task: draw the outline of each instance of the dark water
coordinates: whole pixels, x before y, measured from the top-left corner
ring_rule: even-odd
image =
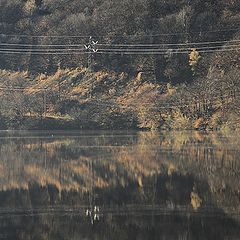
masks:
[[[208,134],[193,132],[172,132],[168,133],[150,132],[99,132],[0,132],[0,239],[40,239],[44,240],[49,239],[91,239],[148,240],[161,239],[165,240],[172,239],[177,240],[208,239],[231,240],[240,239],[240,139],[236,134],[226,136],[214,133]]]

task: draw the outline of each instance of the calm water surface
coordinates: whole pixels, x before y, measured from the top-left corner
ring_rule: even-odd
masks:
[[[188,240],[203,239],[231,240],[240,239],[240,138],[236,135],[223,135],[215,133],[179,132],[113,132],[0,132],[0,239],[49,240],[71,239],[118,240],[152,240],[156,239],[171,240]]]

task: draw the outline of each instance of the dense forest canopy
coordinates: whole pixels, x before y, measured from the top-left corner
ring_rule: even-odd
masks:
[[[0,42],[35,45],[61,45],[69,45],[78,44],[83,45],[88,43],[88,36],[92,36],[101,43],[120,44],[150,44],[199,42],[229,40],[237,35],[240,18],[240,3],[236,0],[229,1],[199,0],[164,1],[150,0],[126,0],[122,1],[98,0],[87,1],[83,0],[64,1],[50,0],[17,0],[11,1],[1,0]],[[120,71],[132,71],[154,69],[157,73],[157,78],[162,81],[167,78],[176,79],[182,76],[188,80],[190,74],[187,55],[169,57],[163,56],[147,56],[131,55],[127,56],[111,54],[107,55],[96,55],[94,61],[96,67]],[[55,55],[33,55],[29,54],[9,55],[1,54],[1,68],[5,68],[17,70],[29,70],[33,72],[54,72],[59,64],[63,67],[79,67],[87,65],[87,58],[85,54]],[[3,45],[1,49],[11,49],[28,48],[20,45],[15,46]]]
[[[240,60],[239,50],[240,22],[240,2],[236,0],[168,0],[125,0],[121,1],[113,0],[14,0],[10,1],[1,0],[0,15],[0,57],[1,83],[8,86],[26,87],[30,84],[42,88],[51,87],[48,102],[53,113],[70,114],[79,110],[79,97],[91,97],[88,102],[80,105],[85,115],[78,114],[77,118],[95,118],[89,112],[95,112],[99,113],[94,121],[109,126],[109,121],[115,122],[110,126],[115,126],[116,118],[122,125],[123,119],[131,119],[130,126],[157,127],[164,125],[171,118],[182,119],[184,124],[190,119],[194,121],[198,120],[202,123],[209,120],[215,113],[215,123],[226,123],[225,110],[230,108],[235,120],[240,118],[234,115],[239,112],[239,101],[237,93],[239,92]],[[96,110],[88,105],[93,99],[110,100],[115,103],[117,107],[109,110],[108,106]],[[25,107],[20,111],[20,107],[14,105],[14,114],[24,116],[28,113],[36,112],[35,107]],[[187,106],[178,109],[166,111],[159,111],[159,106],[167,105],[175,106]],[[137,102],[141,105],[127,111],[123,110],[118,104],[128,107],[131,102]],[[9,113],[9,109],[2,107],[1,114]],[[152,109],[144,108],[143,103],[151,104]],[[18,96],[20,103],[30,96],[23,98]],[[188,103],[194,101],[195,106],[191,108]],[[43,108],[38,106],[38,112],[44,112]],[[111,118],[105,116],[106,112],[110,112]],[[10,102],[4,98],[1,102]],[[173,124],[170,120],[167,128]],[[151,90],[151,94],[145,94]],[[103,110],[105,114],[99,114]],[[77,100],[72,98],[78,96]],[[27,105],[23,103],[18,105]]]

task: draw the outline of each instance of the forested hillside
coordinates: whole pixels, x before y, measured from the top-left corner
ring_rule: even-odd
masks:
[[[125,128],[204,129],[232,129],[239,128],[240,48],[240,2],[236,0],[171,0],[167,1],[163,0],[70,0],[1,0],[0,15],[0,94],[1,101],[0,112],[0,128],[13,128],[24,125],[25,128],[39,127],[39,120],[42,127],[51,126],[48,121],[57,121],[61,127],[69,126],[76,128]],[[17,101],[12,101],[13,95]]]

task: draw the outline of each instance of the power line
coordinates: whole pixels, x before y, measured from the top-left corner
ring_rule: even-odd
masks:
[[[168,104],[163,104],[163,106],[154,106],[151,104],[142,103],[141,106],[139,106],[135,104],[125,105],[117,103],[112,101],[92,100],[91,102],[87,102],[87,104],[93,104],[99,106],[113,107],[127,109],[132,109],[138,107],[146,107],[149,109],[173,109],[185,107],[190,107],[195,106],[198,104],[202,104],[204,103],[198,100],[193,103],[187,104],[182,104],[180,103],[176,105]],[[212,106],[217,103],[221,104],[221,101],[224,99],[228,99],[232,96],[226,95],[223,96],[219,97],[215,97],[205,100],[211,100],[212,101],[208,103],[209,104]],[[0,90],[13,91],[23,91],[28,90],[28,88],[12,87],[14,88],[0,87]],[[37,88],[35,87],[31,89],[38,90],[42,90],[46,91],[48,89],[46,88]],[[216,102],[212,102],[213,99]],[[217,99],[218,101],[218,102],[216,101]]]
[[[157,109],[155,110],[162,109],[176,109],[184,107],[194,107],[198,104],[203,104],[203,102],[199,101],[195,101],[194,103],[186,104],[171,105],[172,104],[164,104],[164,106],[150,106],[150,104],[146,104],[144,103],[139,106],[138,106],[135,104],[125,105],[112,102],[109,101],[108,103],[106,100],[104,104],[102,101],[96,100],[91,101],[93,102],[89,102],[86,104],[91,104],[99,106],[112,107],[126,109],[132,109],[138,107],[146,107],[149,109]],[[222,96],[220,97],[211,98],[210,100],[216,100],[213,102],[209,103],[209,105],[213,106],[217,104],[221,104],[221,100],[231,98],[227,95],[223,97]],[[207,98],[206,100],[208,100]],[[216,101],[217,100],[219,101]]]
[[[194,103],[186,104],[188,103],[182,104],[180,103],[176,105],[163,103],[163,106],[153,106],[152,104],[144,103],[140,105],[142,106],[138,106],[135,104],[125,105],[121,104],[111,101],[104,101],[100,100],[96,99],[98,100],[92,100],[91,102],[87,102],[87,104],[93,104],[99,106],[112,107],[124,109],[132,109],[138,107],[146,107],[149,109],[153,109],[157,110],[164,109],[178,109],[183,107],[187,107],[197,106],[198,104],[203,105],[203,102],[195,99]],[[211,101],[206,104],[206,105],[210,104],[213,107],[218,105],[215,104],[221,104],[222,99],[228,99],[232,96],[228,95],[223,95],[225,96],[216,97],[212,97],[209,99],[204,99]],[[21,87],[7,87],[0,86],[0,90],[13,91],[23,91],[28,90],[29,86],[25,88]],[[34,87],[31,89],[38,90],[42,90],[46,91],[48,89],[46,88],[42,88],[31,86],[29,87]],[[218,102],[216,101],[213,102],[213,100],[218,100]]]
[[[109,44],[98,44],[98,46],[111,46],[122,47],[127,46],[129,47],[134,46],[138,47],[143,46],[145,47],[150,46],[176,46],[195,45],[199,45],[216,44],[221,44],[235,42],[240,42],[240,38],[239,40],[232,40],[216,41],[202,42],[198,42],[180,43],[167,43],[149,44]]]
[[[204,49],[211,50],[217,49],[219,48],[223,48],[225,49],[233,47],[238,47],[240,43],[236,42],[236,44],[230,44],[223,46],[217,46],[219,45],[211,46],[201,46],[199,45],[195,47],[185,46],[187,47],[175,48],[159,48],[160,46],[157,49],[157,46],[153,46],[153,48],[141,48],[133,47],[135,46],[125,48],[121,47],[117,48],[98,48],[97,51],[111,51],[122,52],[126,51],[127,52],[131,51],[135,52],[138,51],[142,52],[141,51],[145,52],[145,51],[149,52],[154,51],[174,51],[191,50],[195,48],[199,51]],[[44,49],[34,48],[28,49],[30,48],[0,48],[1,51],[17,51],[42,52],[55,52],[74,51],[85,51],[89,49],[79,48],[50,48]]]
[[[51,52],[55,52],[53,51],[57,52],[74,51],[84,51],[85,53],[85,49],[84,48],[72,49],[66,49],[68,48],[62,49],[53,49],[55,48],[49,49],[33,49],[27,48],[29,49],[25,48],[10,48],[12,49],[6,48],[0,48],[0,51],[18,51],[31,53],[32,52],[46,52],[46,53],[50,51]]]
[[[0,53],[3,54],[23,54],[42,55],[69,55],[76,54],[80,55],[89,54],[91,53],[92,55],[92,52],[48,52],[38,52],[14,51],[8,51],[0,50]],[[129,52],[124,51],[120,52],[115,51],[109,52],[99,51],[94,54],[102,54],[129,55],[164,55],[168,54],[167,50],[166,52],[161,51],[155,52],[157,51],[151,51],[147,52],[145,51],[133,52],[135,51]],[[240,48],[229,48],[229,49],[201,50],[197,51],[200,53],[205,53],[224,52],[235,51],[240,50]],[[188,54],[191,52],[189,51],[175,51],[171,52],[168,52],[171,54]]]
[[[150,51],[167,50],[165,51],[172,50],[192,50],[193,47],[191,47],[185,46],[187,47],[175,48],[138,48],[134,47],[122,48],[100,48],[97,50],[104,51],[131,51],[129,50],[139,51],[143,50],[144,51]],[[85,50],[85,51],[88,49],[82,48],[45,48],[47,49],[41,48],[1,48],[0,46],[0,50],[13,51],[47,51],[74,51]],[[219,45],[221,46],[214,45],[216,46],[198,46],[197,50],[198,49],[211,49],[223,47],[225,48],[234,47],[238,47],[240,43],[240,42],[235,44],[234,45],[230,44],[223,46]]]
[[[173,49],[167,48],[144,49],[125,48],[115,49],[114,48],[110,49],[105,48],[96,50],[105,53],[109,52],[110,54],[111,52],[128,53],[148,52],[153,53],[151,52],[164,53],[171,53],[180,52],[191,51],[192,49],[193,48],[189,48],[185,47],[187,48],[177,48]],[[19,52],[32,54],[30,53],[46,53],[44,54],[53,53],[62,53],[67,52],[71,53],[73,50],[73,53],[77,52],[81,53],[85,53],[86,49],[81,48],[75,49],[53,49],[55,48],[49,49],[36,49],[16,48],[0,48],[1,53],[2,52],[14,52],[18,53]],[[223,51],[224,50],[227,50],[231,48],[240,47],[240,43],[236,45],[227,45],[223,47],[220,46],[210,46],[206,47],[200,47],[196,50],[199,52],[205,50],[222,50],[219,48],[221,47]]]
[[[87,50],[91,50],[93,49],[79,48],[45,48],[47,49],[41,48],[9,48],[1,48],[0,46],[0,50],[7,50],[11,51],[11,50],[36,51],[70,51]],[[155,48],[151,49],[147,48],[129,48],[131,47],[125,48],[103,48],[99,48],[98,50],[118,51],[133,50],[149,50],[147,51],[156,50],[190,50],[193,48],[191,47],[185,46],[187,47],[173,48]],[[203,49],[214,48],[225,47],[223,48],[239,46],[240,44],[240,40],[239,43],[233,44],[235,45],[230,44],[222,46],[223,45],[217,46],[218,45],[212,46],[199,46],[198,49]]]
[[[27,51],[29,52],[20,51],[16,52],[18,51],[4,51],[0,50],[0,53],[3,54],[25,54],[40,55],[70,55],[74,54],[83,55],[91,53],[92,52],[81,52],[83,51],[79,52],[48,52],[50,53],[46,52],[35,52]]]
[[[117,36],[119,35],[114,32],[111,32],[106,35],[37,35],[17,34],[8,34],[0,33],[0,36],[5,37],[15,37],[34,38],[89,38],[90,36],[95,37],[110,37],[109,35],[113,35]],[[132,37],[130,36],[139,37],[145,37],[164,36],[170,36],[181,35],[198,34],[209,33],[226,32],[239,31],[240,29],[240,28],[234,28],[230,29],[221,29],[203,31],[193,32],[183,32],[169,33],[165,33],[147,34],[143,35],[131,34],[123,34],[120,36],[125,37]]]
[[[8,34],[0,33],[0,37],[13,37],[30,38],[89,38],[89,36],[79,35],[47,35],[49,36],[45,35],[34,35],[18,34]]]
[[[47,90],[47,89],[46,87],[42,87],[41,89],[41,87],[31,86],[22,87],[6,86],[0,86],[0,89],[3,90],[33,90],[31,89],[36,90]]]
[[[124,48],[117,49],[111,48],[113,49],[101,49],[100,47],[99,51],[114,51],[118,52],[125,51],[137,51],[135,52],[141,51],[139,52],[143,51],[143,52],[147,51],[151,52],[152,51],[184,51],[189,50],[189,51],[193,49],[192,47],[184,48],[164,48],[146,49],[138,49],[128,48],[122,49]],[[240,43],[236,45],[227,45],[223,47],[221,46],[216,46],[200,47],[195,50],[199,51],[202,49],[206,49],[211,50],[222,48],[227,49],[231,47],[240,47]]]
[[[240,31],[240,28],[234,28],[236,29],[232,28],[234,29],[229,29],[215,30],[201,31],[185,32],[169,33],[161,33],[163,34],[159,33],[160,34],[145,35],[146,36],[168,36],[183,35],[196,34],[211,33],[224,32],[239,31]],[[129,36],[131,36],[130,34]],[[134,36],[133,34],[132,36]]]
[[[65,46],[69,47],[73,47],[82,46],[85,44],[29,44],[13,43],[0,43],[0,46],[12,46],[27,47],[67,47]]]
[[[153,54],[166,55],[168,52],[166,51],[167,52],[160,51],[156,52],[152,51],[147,52],[141,51],[137,52],[131,51],[133,52],[119,52],[115,51],[109,52],[103,52],[100,51],[97,53],[102,54],[128,54],[132,55],[137,54],[146,54],[155,55]],[[224,52],[231,51],[240,50],[240,48],[230,48],[228,49],[224,49],[202,50],[197,50],[197,52],[202,53],[220,52]],[[171,53],[176,54],[188,54],[191,52],[189,51],[178,51],[176,48],[176,51],[169,52],[171,54]],[[167,49],[170,50],[172,49]]]
[[[134,47],[142,47],[140,46],[147,47],[151,47],[156,46],[154,47],[161,46],[175,46],[202,45],[216,44],[233,43],[240,42],[240,40],[237,39],[233,40],[228,40],[218,41],[198,42],[178,43],[168,43],[148,44],[122,44],[102,43],[98,43],[97,46],[104,46],[129,47],[133,46]],[[34,44],[28,44],[10,43],[0,43],[0,46],[10,46],[29,47],[73,47],[79,47],[85,45],[83,44]]]

